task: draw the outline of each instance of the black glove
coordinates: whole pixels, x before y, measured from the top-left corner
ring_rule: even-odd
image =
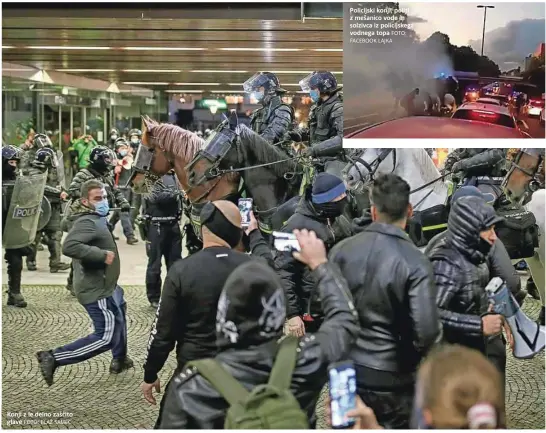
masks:
[[[313,157],[315,156],[315,152],[313,147],[309,146],[310,147],[305,148],[301,153],[302,156],[307,157]]]
[[[130,204],[127,202],[125,203],[123,203],[120,207],[120,211],[125,213],[130,212],[131,208]]]
[[[459,162],[454,163],[452,167],[451,166],[451,171],[452,173],[456,173],[461,171],[462,163],[462,161],[457,161]]]
[[[294,130],[293,131],[289,131],[284,134],[282,141],[290,141],[301,142],[302,140],[301,134],[298,131]]]

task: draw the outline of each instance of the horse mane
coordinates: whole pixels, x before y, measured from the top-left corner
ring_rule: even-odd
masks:
[[[198,152],[204,148],[205,141],[195,134],[176,125],[173,124],[155,123],[147,126],[147,132],[156,139],[160,147],[176,156],[183,158],[189,162]]]
[[[272,163],[289,158],[289,155],[284,152],[277,147],[271,144],[244,124],[238,126],[238,133],[242,143],[249,152],[253,153],[258,160],[260,164]],[[288,172],[294,171],[297,164],[295,160],[290,160],[271,165],[265,168],[272,170],[275,175],[279,177],[283,177]]]

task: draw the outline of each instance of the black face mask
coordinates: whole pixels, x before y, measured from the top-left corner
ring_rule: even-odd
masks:
[[[7,163],[4,163],[3,166],[2,171],[3,169],[3,178],[7,178],[5,179],[11,178],[15,178],[16,174],[16,167],[13,166]]]
[[[228,243],[231,248],[235,248],[239,243],[243,235],[243,231],[241,228],[234,225],[226,218],[220,210],[210,202],[206,204],[201,212],[201,224],[209,229],[212,233]]]
[[[347,197],[335,202],[330,202],[319,204],[314,204],[315,209],[318,211],[319,215],[329,219],[333,219],[339,216],[343,213],[348,202]]]
[[[477,250],[485,256],[487,256],[489,253],[492,247],[492,245],[491,244],[480,237],[479,240],[477,248]]]

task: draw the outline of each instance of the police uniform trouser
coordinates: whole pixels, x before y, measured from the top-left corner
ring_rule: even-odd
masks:
[[[8,286],[8,291],[13,294],[17,294],[20,293],[21,282],[21,278],[23,263],[23,255],[25,255],[25,248],[19,248],[17,249],[6,249],[5,252],[4,258],[7,264]],[[26,251],[27,253],[31,251]]]
[[[133,227],[131,223],[131,217],[129,212],[122,212],[118,210],[114,212],[109,221],[112,226],[112,232],[117,223],[117,222],[121,220],[124,236],[128,239],[134,237],[134,232]],[[132,191],[128,188],[123,189],[119,188],[123,191],[124,198],[125,197],[130,204]]]
[[[41,232],[36,235],[36,242],[30,245],[30,252],[27,258],[28,261],[32,262],[36,262],[37,245],[41,240],[41,233],[45,234],[46,243],[50,255],[49,264],[50,267],[54,267],[60,263],[61,259],[61,242],[62,238],[61,223],[61,206],[60,202],[51,201],[51,217],[45,228]]]
[[[149,302],[158,302],[160,298],[162,282],[161,277],[161,258],[165,257],[167,272],[173,262],[181,258],[182,251],[180,226],[177,220],[170,223],[150,223],[147,236],[146,249],[148,260],[148,264],[146,274],[146,289]]]

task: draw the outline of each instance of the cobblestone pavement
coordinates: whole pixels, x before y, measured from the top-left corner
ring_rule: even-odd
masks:
[[[111,356],[109,352],[82,363],[61,368],[56,372],[54,385],[48,388],[40,375],[34,354],[39,350],[54,348],[87,334],[91,329],[91,323],[83,307],[61,286],[32,285],[23,287],[23,292],[30,305],[25,309],[7,307],[5,292],[2,298],[2,325],[3,329],[2,356],[3,368],[2,375],[2,428],[24,428],[119,429],[152,428],[159,408],[149,406],[142,398],[139,388],[143,375],[142,366],[146,351],[146,345],[154,312],[147,302],[143,286],[124,286],[128,305],[129,354],[135,362],[135,368],[116,376],[108,373]],[[507,409],[510,428],[544,429],[544,354],[530,360],[515,360],[509,353],[507,372]],[[160,375],[164,387],[175,365],[175,360],[172,354]],[[534,319],[538,316],[539,303],[529,298],[525,302],[527,314]],[[319,427],[325,428],[324,417],[324,403],[318,405]]]

